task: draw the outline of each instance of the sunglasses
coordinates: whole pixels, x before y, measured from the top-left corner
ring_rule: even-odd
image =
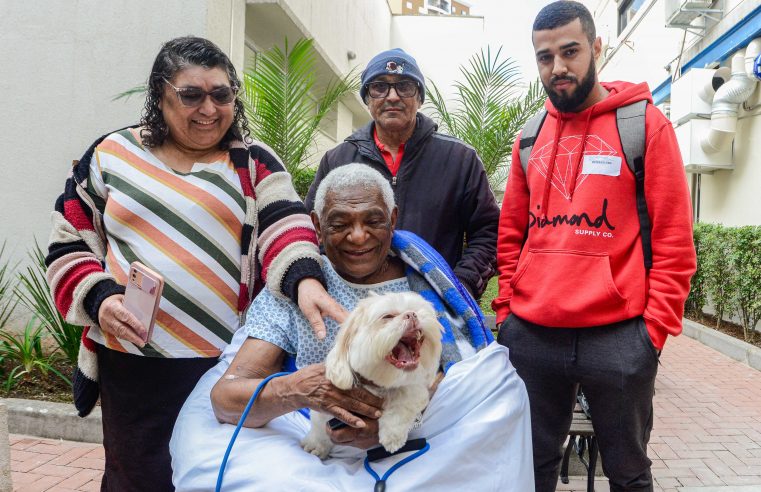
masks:
[[[216,88],[210,91],[205,91],[197,87],[177,87],[167,80],[163,80],[174,89],[182,105],[186,107],[199,107],[205,100],[206,96],[210,96],[214,104],[219,106],[231,104],[235,99],[238,89],[237,87],[224,86]]]
[[[376,99],[387,97],[392,87],[400,98],[409,98],[415,96],[418,90],[418,86],[416,82],[411,80],[403,80],[395,83],[392,83],[379,81],[366,84],[367,92],[370,97]]]

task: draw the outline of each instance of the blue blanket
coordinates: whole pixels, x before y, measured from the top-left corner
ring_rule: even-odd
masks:
[[[453,271],[441,255],[420,237],[411,232],[398,230],[394,234],[391,246],[392,251],[403,260],[407,267],[407,276],[411,289],[421,295],[432,304],[437,313],[438,319],[444,329],[442,337],[442,366],[445,370],[463,358],[459,345],[466,343],[477,351],[483,349],[494,340],[491,332],[485,325],[484,318],[479,306],[455,275]]]

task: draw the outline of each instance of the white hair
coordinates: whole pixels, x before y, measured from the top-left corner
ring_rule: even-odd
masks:
[[[322,219],[325,210],[325,199],[329,191],[338,194],[341,190],[361,188],[368,191],[379,191],[390,215],[396,205],[392,188],[388,181],[376,170],[367,165],[359,163],[351,163],[337,168],[331,171],[327,175],[320,183],[315,194],[314,209],[317,214],[318,218]]]

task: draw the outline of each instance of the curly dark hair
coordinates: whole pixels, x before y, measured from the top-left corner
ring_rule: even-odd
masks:
[[[587,35],[590,45],[593,44],[596,38],[596,31],[593,18],[587,7],[578,2],[574,1],[560,0],[547,5],[540,10],[535,19],[532,31],[549,30],[564,26],[578,18],[581,24],[583,32]]]
[[[200,66],[208,69],[221,68],[226,72],[232,86],[240,88],[241,84],[234,67],[227,55],[217,46],[207,39],[189,36],[172,39],[163,45],[155,60],[147,82],[147,93],[140,124],[144,127],[141,131],[142,144],[148,147],[157,147],[163,144],[169,132],[168,128],[159,105],[164,91],[166,80],[170,80],[181,70],[189,66]],[[250,141],[250,132],[242,101],[236,96],[234,103],[234,116],[232,124],[222,139],[219,145],[222,150],[229,148],[230,142],[237,140]]]

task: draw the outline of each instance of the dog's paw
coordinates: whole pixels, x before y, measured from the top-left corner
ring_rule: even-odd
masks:
[[[301,445],[304,450],[318,457],[322,460],[324,460],[328,457],[332,447],[319,440],[311,439],[308,437],[301,441]]]
[[[386,451],[392,453],[400,449],[407,441],[408,436],[407,432],[393,432],[388,431],[384,432],[379,432],[379,441]]]

